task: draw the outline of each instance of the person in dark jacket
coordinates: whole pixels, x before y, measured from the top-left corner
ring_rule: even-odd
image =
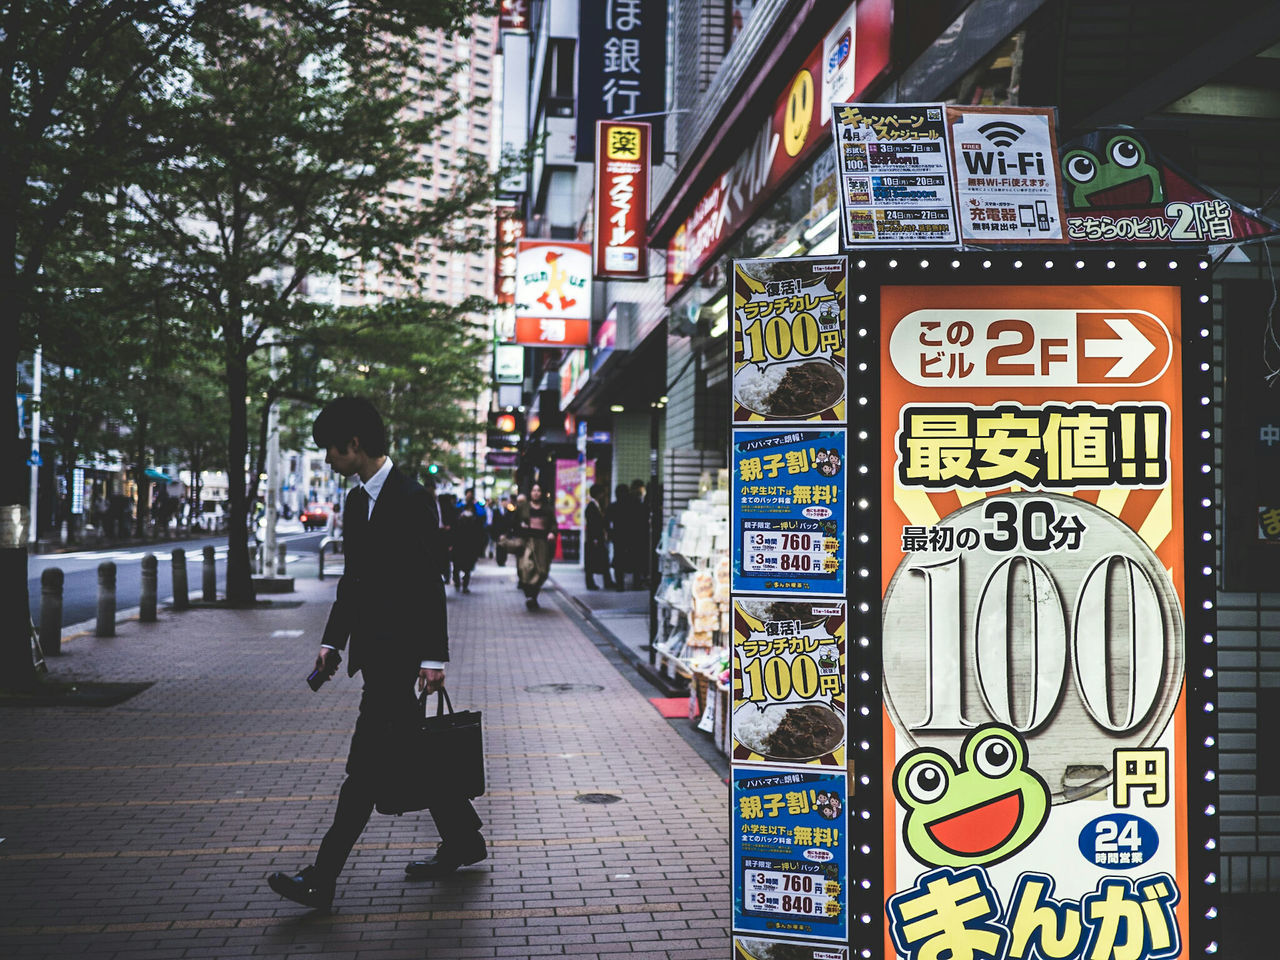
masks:
[[[452,559],[454,587],[462,593],[470,593],[469,586],[471,575],[478,559],[484,550],[486,538],[485,509],[483,504],[476,501],[474,488],[469,488],[465,491],[463,504],[458,505],[453,527]]]
[[[291,876],[277,871],[268,877],[269,887],[279,895],[312,908],[331,910],[337,879],[384,789],[404,762],[421,714],[413,686],[430,693],[442,689],[449,655],[442,544],[436,503],[426,490],[399,471],[387,456],[386,432],[377,410],[365,399],[343,397],[329,403],[315,420],[312,436],[327,453],[326,461],[341,473],[359,478],[360,486],[347,497],[344,514],[345,567],[314,664],[317,672],[333,674],[341,650],[347,653],[348,676],[361,672],[364,688],[333,823],[323,838],[314,864]],[[410,863],[404,871],[410,879],[441,877],[487,856],[480,819],[469,801],[445,793],[430,810],[442,840],[433,859]],[[449,770],[438,770],[441,781],[449,777]]]
[[[606,516],[608,538],[612,547],[612,565],[614,576],[614,588],[619,591],[625,590],[625,576],[631,566],[628,557],[632,547],[633,526],[630,514],[630,490],[626,484],[619,484],[615,489],[614,501],[607,507]]]
[[[602,575],[605,588],[612,589],[614,584],[610,574],[609,547],[605,510],[603,501],[607,501],[607,488],[602,484],[597,483],[590,488],[588,501],[584,513],[584,569],[586,586],[589,591],[599,589],[595,579],[597,574]]]

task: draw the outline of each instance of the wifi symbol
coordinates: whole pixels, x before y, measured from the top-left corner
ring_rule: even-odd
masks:
[[[992,121],[978,128],[988,141],[999,147],[1009,147],[1026,132],[1024,128],[1011,122],[1003,121]]]

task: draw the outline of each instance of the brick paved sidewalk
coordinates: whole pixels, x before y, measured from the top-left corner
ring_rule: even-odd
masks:
[[[485,561],[474,576],[471,595],[449,594],[452,646],[449,685],[456,707],[484,710],[489,793],[478,801],[491,858],[442,882],[411,883],[403,879],[403,863],[435,848],[436,836],[428,814],[373,818],[339,882],[336,916],[315,915],[270,893],[264,875],[309,864],[330,821],[359,697],[359,683],[344,677],[314,695],[304,684],[336,581],[307,579],[272,609],[162,612],[159,624],[122,623],[115,638],[75,637],[52,667],[56,678],[156,681],[153,687],[115,708],[0,708],[0,956],[8,958],[135,958],[236,957],[463,958],[559,956],[643,960],[727,957],[729,906],[727,786],[683,740],[598,648],[564,598],[545,592],[543,612],[529,614],[511,573]],[[581,794],[613,794],[622,799],[607,806],[577,802]]]

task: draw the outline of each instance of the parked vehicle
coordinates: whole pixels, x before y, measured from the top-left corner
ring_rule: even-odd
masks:
[[[307,504],[299,516],[305,530],[318,530],[326,527],[332,511],[332,504],[325,502]]]

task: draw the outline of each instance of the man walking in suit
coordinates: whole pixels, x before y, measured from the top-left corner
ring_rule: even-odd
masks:
[[[385,427],[376,409],[367,400],[343,396],[326,405],[313,424],[313,437],[334,469],[359,481],[344,505],[344,570],[315,663],[315,669],[332,674],[342,649],[347,651],[349,677],[362,672],[363,694],[332,826],[325,835],[314,863],[293,875],[277,872],[267,877],[271,889],[286,898],[323,911],[332,907],[336,880],[374,808],[381,789],[404,759],[403,748],[421,715],[413,688],[430,693],[442,689],[448,657],[447,617],[443,575],[445,559],[436,504],[425,489],[399,471],[388,457]],[[459,797],[441,801],[429,809],[442,839],[433,858],[406,865],[409,879],[434,879],[488,856],[479,818],[469,801]]]

